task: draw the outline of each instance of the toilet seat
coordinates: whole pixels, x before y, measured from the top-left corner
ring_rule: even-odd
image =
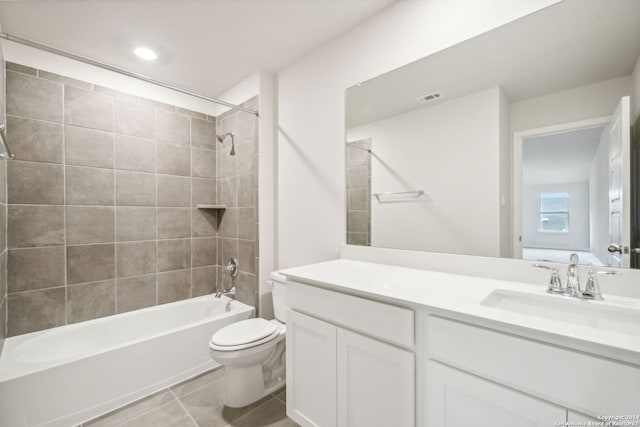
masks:
[[[253,318],[234,323],[223,328],[212,335],[209,345],[211,349],[219,351],[235,351],[257,346],[270,341],[281,334],[281,329],[274,323],[261,318]]]

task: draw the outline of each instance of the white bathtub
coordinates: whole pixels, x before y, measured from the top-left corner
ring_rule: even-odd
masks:
[[[216,299],[211,295],[192,299],[14,337],[6,339],[0,360],[0,426],[71,426],[90,419],[180,381],[218,366],[209,355],[208,342],[212,334],[225,325],[254,316],[254,308],[233,300],[230,313],[225,311],[227,298]]]

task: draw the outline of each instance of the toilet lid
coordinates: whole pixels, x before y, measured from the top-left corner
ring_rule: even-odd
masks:
[[[236,346],[251,343],[260,340],[273,334],[277,330],[277,326],[270,322],[262,318],[253,318],[234,323],[225,327],[214,333],[211,339],[211,343],[217,346],[225,347]]]

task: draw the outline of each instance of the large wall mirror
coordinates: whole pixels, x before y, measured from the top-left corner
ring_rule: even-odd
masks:
[[[570,253],[578,253],[582,264],[628,267],[634,263],[632,236],[640,230],[632,225],[635,194],[631,184],[637,171],[632,160],[633,121],[638,115],[640,84],[640,0],[564,0],[533,14],[346,90],[347,244],[474,255],[568,262]]]

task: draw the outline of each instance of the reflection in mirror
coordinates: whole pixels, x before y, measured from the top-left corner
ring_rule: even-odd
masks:
[[[507,25],[346,90],[347,227],[347,243],[353,244],[471,255],[539,259],[567,262],[570,253],[578,253],[582,264],[629,267],[631,230],[629,181],[634,173],[629,160],[631,115],[638,116],[634,101],[640,91],[640,1],[565,0]],[[394,194],[393,203],[374,194]]]

